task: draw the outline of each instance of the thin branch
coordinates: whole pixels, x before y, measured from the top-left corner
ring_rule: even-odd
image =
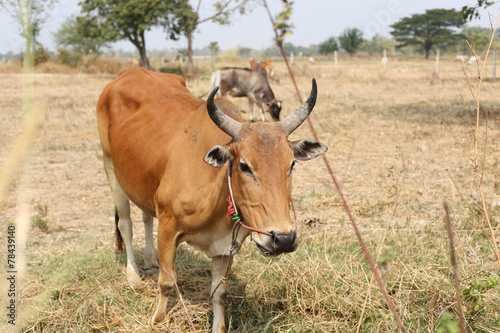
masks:
[[[461,294],[459,285],[459,281],[457,265],[456,260],[454,242],[453,237],[453,233],[450,215],[449,214],[449,209],[447,203],[444,203],[444,208],[446,215],[446,227],[448,234],[450,246],[450,252],[451,262],[453,269],[453,280],[455,289],[455,293],[459,323],[461,333],[465,333],[466,332],[465,328],[463,311],[461,301]]]
[[[374,263],[363,241],[360,233],[352,215],[346,200],[334,175],[329,163],[324,154],[322,155],[323,159],[342,201],[344,208],[348,215],[362,249],[374,275],[377,282],[378,283],[384,298],[389,308],[393,314],[402,332],[407,332],[396,310],[385,289],[382,281],[377,271]],[[304,103],[299,91],[285,53],[282,42],[279,38],[272,15],[268,6],[266,0],[263,0],[263,4],[267,11],[271,20],[276,37],[276,42],[280,50],[296,90],[299,99],[302,105]],[[313,135],[316,140],[319,141],[310,117],[308,117],[307,120]]]
[[[476,203],[474,199],[469,196],[461,186],[448,169],[445,169],[458,191],[462,196],[467,198],[476,208],[481,209],[482,207]],[[468,204],[469,208],[473,208],[469,205]]]
[[[376,260],[378,262],[380,257],[385,240],[389,230],[391,228],[394,215],[399,205],[399,201],[401,196],[401,189],[397,193],[393,206],[392,212],[388,222],[381,241],[379,247]],[[361,326],[364,315],[364,313],[368,299],[371,293],[371,290],[374,279],[374,274],[372,273],[367,293],[364,302],[357,328],[356,333],[360,331]],[[407,174],[404,161],[404,156],[402,156],[403,169],[404,173],[402,178],[401,183],[404,183]]]
[[[193,323],[192,319],[186,306],[181,293],[174,275],[173,270],[171,276],[171,277],[173,281],[180,299],[189,322],[193,331],[194,332],[196,333],[197,331]]]
[[[471,136],[472,136],[473,140],[475,140],[474,133],[474,131],[471,118],[464,98],[461,92],[460,94],[464,108],[466,112],[469,124]]]
[[[474,159],[467,153],[461,143],[459,142],[457,137],[453,134],[448,126],[445,121],[442,115],[440,114],[438,114],[438,118],[439,117],[441,122],[444,126],[445,128],[448,132],[453,138],[455,142],[455,144],[459,146],[464,154],[470,159],[472,163],[474,163]]]
[[[211,16],[198,21],[194,24],[197,25],[213,19],[223,14],[230,13],[240,8],[250,1],[251,0],[243,0],[241,3],[234,7],[229,9],[225,10],[229,5],[232,1],[233,0],[229,0],[224,4],[218,12]],[[197,12],[198,14],[198,9]]]
[[[481,173],[477,172],[476,173],[477,180],[484,212],[492,238],[494,247],[494,251],[496,256],[499,268],[500,270],[500,256],[496,239],[495,234],[489,216],[488,210],[486,206],[485,198],[483,189],[482,184],[482,180],[484,171],[484,167]],[[477,99],[476,124],[476,137],[478,137],[479,131],[480,109],[480,93],[482,84],[482,80],[484,73],[486,63],[493,41],[498,25],[500,21],[500,16],[499,16],[492,34],[488,48],[486,53],[481,72],[479,83]],[[478,140],[476,140],[475,145],[475,152],[476,168],[478,168],[478,161],[479,155],[478,144]],[[486,129],[485,136],[488,134]],[[486,150],[486,146],[482,149]],[[486,156],[485,151],[483,156]],[[486,142],[486,136],[485,138],[485,144]],[[484,159],[483,161],[483,167],[484,165]]]
[[[183,306],[185,313],[190,324],[193,332],[197,332],[191,317],[187,308],[177,283],[174,272],[172,270],[171,273],[166,272],[157,262],[145,254],[144,252],[140,251],[143,255],[144,257],[150,261],[162,271],[170,277],[171,277],[174,283],[177,292],[179,296],[180,301]]]

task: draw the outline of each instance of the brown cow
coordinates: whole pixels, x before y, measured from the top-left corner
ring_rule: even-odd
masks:
[[[139,68],[123,70],[117,78],[105,87],[97,104],[97,116],[100,139],[104,155],[104,165],[119,218],[117,227],[125,241],[127,256],[127,281],[132,284],[140,280],[133,253],[129,198],[142,210],[146,227],[146,256],[155,257],[151,224],[153,216],[158,217],[159,303],[152,320],[156,324],[165,320],[167,300],[174,289],[174,259],[177,246],[182,242],[186,242],[212,257],[213,332],[225,332],[224,305],[228,284],[220,283],[231,265],[230,254],[234,254],[251,231],[242,228],[236,238],[232,238],[233,223],[227,217],[227,198],[230,192],[228,177],[230,168],[233,198],[242,219],[249,226],[266,233],[252,232],[257,248],[265,255],[274,255],[295,250],[297,245],[296,229],[290,217],[289,209],[292,181],[292,170],[295,160],[308,160],[324,153],[328,147],[312,140],[287,141],[288,136],[307,118],[314,105],[317,93],[314,79],[311,95],[305,104],[280,122],[268,123],[243,123],[238,108],[226,98],[219,98],[214,102],[215,88],[206,102],[197,98],[190,93],[181,77],[175,75],[158,73]],[[236,247],[231,247],[232,240],[237,240]]]
[[[252,69],[256,70],[256,69],[260,68],[266,71],[268,77],[269,77],[274,80],[275,79],[274,68],[274,63],[272,60],[268,60],[262,61],[251,60],[250,64],[251,68]]]

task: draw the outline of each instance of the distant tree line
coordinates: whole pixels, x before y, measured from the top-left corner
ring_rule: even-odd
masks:
[[[182,56],[188,58],[188,70],[192,70],[194,54],[214,56],[221,51],[213,43],[202,48],[194,48],[192,35],[198,25],[211,20],[221,24],[231,24],[231,19],[236,13],[245,14],[248,7],[259,2],[255,0],[218,0],[213,2],[212,13],[204,18],[200,18],[200,8],[202,0],[198,1],[197,8],[193,8],[188,0],[168,0],[164,1],[150,0],[81,0],[79,4],[81,10],[79,14],[68,18],[54,35],[56,42],[60,47],[58,57],[72,65],[77,65],[79,55],[117,54],[117,51],[110,51],[111,43],[121,40],[129,40],[134,46],[138,53],[128,53],[127,57],[132,58],[139,55],[142,66],[149,68],[149,56]],[[458,49],[463,53],[467,52],[467,42],[474,46],[480,52],[488,47],[491,32],[487,28],[465,27],[465,20],[477,15],[480,8],[488,6],[489,2],[478,0],[477,5],[465,8],[460,11],[452,9],[433,9],[403,18],[392,25],[391,38],[376,34],[372,39],[364,39],[361,30],[354,28],[346,28],[338,37],[331,36],[317,45],[299,46],[286,41],[283,45],[286,53],[305,56],[323,55],[339,51],[352,55],[359,51],[371,54],[382,53],[383,50],[391,51],[400,50],[424,54],[427,59],[432,49],[454,52]],[[32,35],[37,63],[46,60],[51,56],[46,48],[37,41],[44,22],[49,18],[49,10],[57,0],[31,0],[32,29],[21,33]],[[187,48],[175,50],[147,50],[145,32],[158,27],[164,30],[166,39],[178,39],[185,36],[187,42]],[[271,46],[263,50],[254,50],[245,46],[237,48],[237,54],[241,57],[278,57],[282,54],[277,46]],[[18,1],[0,1],[0,6],[19,21]],[[500,46],[500,34],[496,35],[494,47]],[[13,58],[11,53],[5,58]]]

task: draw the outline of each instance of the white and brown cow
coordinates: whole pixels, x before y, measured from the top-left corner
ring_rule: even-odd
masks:
[[[190,93],[181,77],[175,75],[158,73],[139,68],[123,70],[117,78],[105,87],[97,103],[97,116],[100,139],[104,155],[104,165],[119,218],[117,225],[126,245],[127,261],[127,281],[132,284],[140,282],[140,275],[134,259],[132,244],[132,225],[130,216],[129,199],[142,210],[146,229],[146,256],[155,258],[152,228],[153,217],[158,217],[159,302],[152,320],[156,324],[165,320],[167,300],[174,289],[174,259],[177,246],[183,241],[212,257],[213,332],[225,332],[224,307],[227,284],[218,284],[229,268],[233,222],[228,220],[226,199],[230,193],[227,174],[231,167],[233,198],[243,221],[249,226],[258,229],[266,234],[251,231],[242,228],[237,237],[238,247],[251,232],[258,248],[265,256],[295,251],[297,244],[296,228],[290,217],[289,209],[292,183],[292,171],[295,160],[309,160],[325,152],[327,147],[313,140],[288,141],[288,137],[307,117],[312,110],[316,99],[316,84],[314,80],[310,97],[305,104],[280,122],[266,123],[243,123],[239,110],[227,99],[219,98],[214,101],[215,89],[206,101],[197,98]]]

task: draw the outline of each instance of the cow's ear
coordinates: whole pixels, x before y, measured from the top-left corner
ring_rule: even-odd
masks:
[[[210,165],[214,167],[218,167],[219,168],[224,166],[231,159],[231,155],[229,150],[225,147],[224,146],[216,145],[210,149],[204,157],[204,161]]]
[[[290,145],[294,153],[295,160],[305,161],[309,160],[321,155],[329,149],[326,146],[319,142],[309,139],[305,139],[297,141],[291,142],[290,141]]]

